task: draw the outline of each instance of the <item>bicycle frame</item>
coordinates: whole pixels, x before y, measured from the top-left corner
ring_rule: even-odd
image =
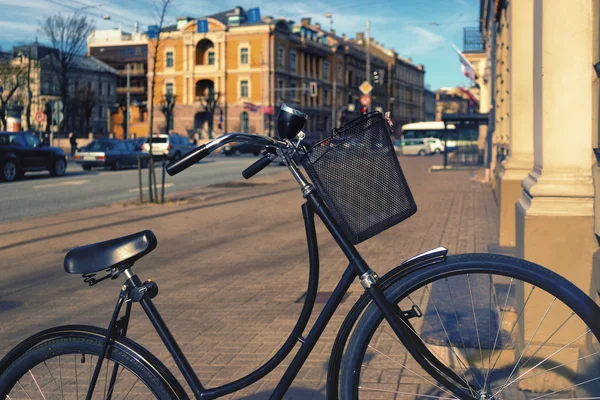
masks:
[[[240,390],[258,381],[276,368],[287,356],[298,341],[302,344],[270,397],[273,400],[282,399],[308,357],[355,278],[359,277],[362,285],[398,337],[418,362],[444,386],[452,388],[452,384],[446,377],[456,381],[461,381],[460,377],[440,363],[428,366],[429,360],[437,358],[427,356],[429,352],[426,346],[419,341],[408,320],[409,316],[385,298],[383,288],[379,288],[377,274],[371,270],[356,248],[347,239],[313,186],[305,181],[301,173],[287,154],[281,153],[288,167],[299,184],[306,201],[302,207],[309,252],[310,269],[308,289],[303,308],[295,326],[285,342],[275,355],[259,368],[242,378],[215,388],[204,388],[152,301],[158,289],[155,283],[142,283],[138,276],[134,274],[130,266],[122,271],[127,278],[121,294],[126,291],[129,298],[135,292],[134,301],[139,301],[154,328],[173,358],[197,399],[214,399]],[[318,215],[349,261],[349,264],[317,319],[306,337],[301,337],[313,311],[318,284],[319,266],[318,248],[314,218],[314,214]],[[116,319],[122,300],[117,306],[109,327],[105,345],[106,350],[119,327]],[[97,373],[103,358],[99,358],[96,370]],[[121,324],[126,326],[129,315]],[[88,398],[93,391],[92,385],[88,392]],[[459,397],[464,397],[464,393],[456,392]]]

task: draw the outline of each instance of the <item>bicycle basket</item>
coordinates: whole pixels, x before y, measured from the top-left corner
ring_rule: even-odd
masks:
[[[333,132],[332,136],[314,145],[303,158],[301,163],[336,220],[352,243],[357,244],[366,240],[408,218],[416,212],[417,207],[401,168],[391,141],[388,124],[380,112],[372,112],[362,116]]]

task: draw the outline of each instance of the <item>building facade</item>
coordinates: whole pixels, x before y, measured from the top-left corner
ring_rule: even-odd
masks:
[[[197,19],[190,17],[179,18],[176,25],[165,27],[160,34],[160,46],[157,56],[154,98],[155,107],[167,93],[176,96],[174,131],[204,138],[232,131],[244,131],[275,135],[274,119],[281,104],[286,103],[309,114],[305,131],[313,141],[328,136],[331,129],[360,115],[359,92],[358,86],[366,79],[366,59],[364,34],[351,40],[324,29],[317,23],[312,24],[310,18],[303,18],[300,23],[268,17],[256,18],[240,6],[231,10]],[[424,68],[402,59],[377,44],[373,44],[374,49],[371,59],[371,70],[374,75],[370,80],[373,85],[371,109],[383,111],[391,109],[393,119],[415,121],[423,119],[423,86]],[[165,128],[164,116],[155,110],[155,132]],[[150,39],[148,58],[152,64],[155,41]],[[214,116],[207,104],[207,99],[215,103]],[[148,77],[150,87],[153,71],[151,66]],[[389,95],[393,87],[398,92],[396,97]],[[213,119],[212,132],[209,136],[209,123]],[[393,80],[390,65],[394,65]]]
[[[443,114],[466,113],[475,113],[478,109],[478,105],[474,100],[477,93],[477,88],[470,88],[468,94],[466,89],[458,88],[442,88],[435,92],[435,102],[436,106],[435,117],[436,120],[441,120]]]
[[[425,89],[423,93],[423,99],[424,121],[436,121],[436,93],[430,90]]]
[[[80,136],[87,137],[88,133],[108,134],[110,130],[110,114],[116,103],[116,97],[117,71],[97,58],[88,56],[76,56],[73,61],[71,69],[68,75],[71,104],[67,106],[72,108],[67,127],[68,131]],[[20,86],[14,99],[23,105],[23,110],[22,124],[24,129],[38,131],[45,130],[47,121],[40,123],[36,122],[35,115],[39,112],[43,113],[47,102],[53,102],[60,99],[60,89],[56,75],[56,70],[52,64],[56,62],[54,56],[56,50],[36,43],[29,45],[13,47],[13,57],[11,62],[20,69],[29,71],[29,90],[27,86],[27,74],[22,74]],[[29,118],[32,126],[27,126],[28,90],[31,91]],[[79,110],[82,101],[86,101],[90,110]],[[83,122],[84,116],[80,114],[89,112],[89,120]],[[91,131],[85,133],[86,128]]]
[[[88,55],[96,57],[117,70],[118,75],[117,88],[117,100],[118,108],[113,109],[112,120],[112,125],[115,136],[119,138],[125,137],[126,126],[124,117],[125,113],[127,92],[130,92],[130,112],[129,125],[130,133],[128,137],[148,135],[147,113],[148,85],[147,81],[148,67],[148,35],[138,32],[136,25],[133,33],[124,32],[120,29],[104,30],[95,30],[88,39]],[[127,78],[128,72],[130,79],[129,90],[127,86]]]
[[[596,0],[531,0],[514,1],[494,0],[480,0],[480,29],[485,45],[482,64],[488,64],[477,71],[491,96],[485,102],[489,109],[488,141],[496,147],[507,146],[507,158],[490,169],[492,183],[499,205],[500,218],[499,241],[502,247],[513,248],[518,257],[540,264],[558,273],[572,282],[598,302],[600,282],[600,251],[598,245],[600,234],[600,184],[597,152],[600,141],[599,117],[600,91],[600,1]],[[590,340],[578,340],[567,343],[580,359],[591,359],[595,361],[575,363],[569,367],[578,373],[582,368],[590,368],[590,374],[598,375],[597,358],[588,358],[597,351]],[[532,390],[551,391],[562,376],[558,373],[541,381],[531,381]],[[523,326],[531,328],[539,323],[539,315],[523,315]],[[578,336],[583,329],[572,325],[561,337]],[[590,382],[594,387],[591,393],[600,393],[598,382]],[[557,339],[557,345],[565,343]],[[546,330],[541,335],[550,335]]]

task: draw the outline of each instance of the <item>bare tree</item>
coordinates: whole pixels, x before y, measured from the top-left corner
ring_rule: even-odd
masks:
[[[160,106],[160,110],[165,117],[166,121],[166,134],[168,135],[173,127],[172,123],[174,114],[174,107],[176,103],[176,95],[168,94],[164,96],[161,102]]]
[[[200,98],[203,107],[205,111],[209,114],[207,122],[208,124],[208,135],[209,139],[213,139],[214,114],[216,108],[218,104],[220,93],[214,91],[214,86],[208,87],[208,94]]]
[[[79,88],[74,94],[70,103],[70,111],[79,128],[81,136],[87,137],[90,129],[90,121],[92,116],[93,110],[97,104],[97,97],[95,92],[88,88]]]
[[[3,90],[0,90],[0,122],[2,130],[7,130],[7,111],[8,107],[20,86],[22,85],[22,78],[26,72],[24,69],[13,64],[11,59],[0,61],[0,86]]]
[[[152,64],[148,66],[152,73],[150,92],[149,129],[148,143],[150,150],[150,154],[152,154],[152,142],[154,111],[155,84],[156,80],[156,66],[161,42],[160,37],[160,33],[162,29],[167,10],[172,1],[173,0],[156,0],[156,4],[159,9],[159,15],[158,34],[154,41],[154,47],[152,57]],[[153,158],[151,156],[149,167],[149,185],[150,201],[158,201],[157,189],[155,184],[156,178],[153,182],[152,175],[155,178],[155,175]],[[153,193],[153,185],[154,187],[154,196]]]
[[[94,26],[87,16],[77,13],[67,16],[60,14],[46,17],[42,24],[41,29],[48,39],[51,46],[56,52],[53,56],[54,58],[50,64],[57,78],[60,91],[60,97],[64,106],[64,121],[69,121],[69,74],[74,68],[74,64],[76,57],[83,55],[86,49],[88,36],[92,33]],[[66,123],[61,126],[66,127]]]

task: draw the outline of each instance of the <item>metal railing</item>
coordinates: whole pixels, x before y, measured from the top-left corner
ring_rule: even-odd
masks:
[[[466,53],[472,53],[483,52],[485,51],[484,40],[482,35],[478,27],[465,27],[463,30],[463,51]]]

